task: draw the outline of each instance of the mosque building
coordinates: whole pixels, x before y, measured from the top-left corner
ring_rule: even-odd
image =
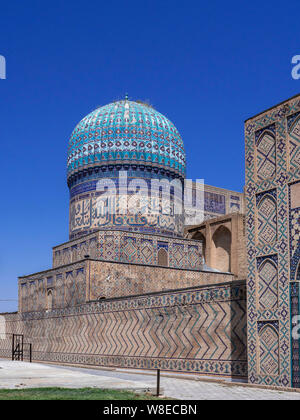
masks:
[[[69,241],[54,247],[52,269],[19,278],[19,313],[4,315],[6,336],[0,336],[0,357],[9,357],[9,333],[22,334],[32,345],[34,361],[180,371],[249,380],[253,384],[300,387],[299,338],[293,335],[293,323],[300,310],[300,244],[300,94],[246,121],[245,128],[246,183],[244,192],[236,192],[197,183],[192,184],[190,202],[186,205],[186,158],[183,140],[173,123],[148,104],[126,98],[98,108],[77,123],[69,141],[67,167],[67,183],[70,194],[69,217]],[[201,220],[192,218],[196,208]],[[200,203],[195,201],[199,190]]]

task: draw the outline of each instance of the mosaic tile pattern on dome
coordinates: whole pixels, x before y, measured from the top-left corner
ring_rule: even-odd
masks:
[[[177,129],[168,119],[150,106],[132,101],[125,100],[111,103],[97,109],[85,117],[75,128],[70,139],[68,155],[68,173],[93,164],[141,163],[164,167],[184,176],[185,172],[185,155],[183,143]]]
[[[146,104],[125,99],[98,108],[79,122],[73,132],[69,141],[68,158],[68,184],[70,191],[70,239],[88,234],[100,228],[120,228],[148,233],[158,233],[174,236],[183,236],[184,220],[184,215],[174,210],[174,200],[167,204],[171,209],[170,213],[166,213],[162,210],[165,206],[158,197],[157,207],[158,213],[154,212],[152,206],[145,212],[143,208],[138,211],[127,209],[126,214],[118,212],[119,202],[129,198],[134,194],[128,190],[123,193],[119,191],[118,181],[121,171],[128,174],[128,183],[132,179],[149,183],[156,180],[166,179],[170,182],[179,181],[181,188],[185,174],[185,152],[183,142],[177,129],[167,118]],[[100,196],[98,182],[105,180],[109,181],[109,190],[115,191],[106,211],[99,205]]]

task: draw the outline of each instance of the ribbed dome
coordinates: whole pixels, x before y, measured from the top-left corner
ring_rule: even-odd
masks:
[[[74,130],[69,141],[68,158],[68,177],[85,169],[97,166],[123,164],[151,166],[164,169],[182,177],[185,175],[185,155],[184,146],[179,133],[175,127],[168,119],[148,105],[127,100],[114,102],[102,107],[98,108],[81,120]]]

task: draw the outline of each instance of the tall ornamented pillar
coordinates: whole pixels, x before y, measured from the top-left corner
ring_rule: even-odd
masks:
[[[291,290],[296,293],[291,287],[300,280],[297,276],[299,264],[299,213],[300,204],[295,197],[300,197],[299,183],[300,179],[300,95],[291,99],[246,121],[245,126],[246,178],[246,214],[248,325],[248,369],[249,381],[254,384],[285,386],[291,386],[296,384],[292,374],[300,370],[295,366],[300,360],[293,353],[294,344],[292,334],[292,327],[296,309],[295,296],[293,302],[294,311],[291,305]]]
[[[213,267],[214,265],[214,263],[212,253],[212,236],[211,225],[208,223],[206,223],[206,259],[207,257],[206,263],[209,267]]]
[[[234,215],[232,216],[231,225],[231,272],[235,274],[236,277],[238,277],[239,269],[238,265],[239,261],[238,255],[239,239],[239,219],[238,215]]]

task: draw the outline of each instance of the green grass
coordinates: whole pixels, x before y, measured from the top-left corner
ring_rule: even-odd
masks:
[[[139,394],[128,391],[114,390],[90,388],[73,389],[63,388],[30,388],[26,389],[0,389],[0,400],[162,400],[149,394]]]

